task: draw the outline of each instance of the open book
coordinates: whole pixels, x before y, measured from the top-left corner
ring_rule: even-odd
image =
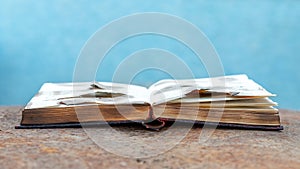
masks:
[[[213,124],[217,124],[222,127],[233,127],[253,129],[278,130],[282,129],[278,110],[272,106],[277,106],[277,103],[268,98],[274,95],[256,83],[245,75],[232,75],[230,76],[198,79],[176,80],[163,80],[159,81],[147,88],[141,86],[107,82],[87,82],[65,83],[45,83],[40,90],[31,100],[23,110],[21,125],[16,128],[75,127],[84,124],[90,124],[92,125],[104,123],[114,124],[125,123],[143,123],[146,127],[155,129],[163,127],[165,123],[177,121],[185,123],[194,123],[202,124],[206,122]]]

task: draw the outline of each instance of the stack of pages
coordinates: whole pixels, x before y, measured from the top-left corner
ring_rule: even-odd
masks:
[[[199,124],[207,123],[216,124],[221,127],[243,128],[247,129],[282,130],[278,109],[274,108],[277,104],[268,97],[276,96],[269,92],[245,75],[232,75],[212,78],[177,80],[161,80],[152,85],[148,88],[136,85],[107,82],[45,83],[40,90],[31,100],[23,110],[21,125],[16,128],[38,128],[61,127],[77,127],[83,124],[90,124],[92,125],[106,123],[112,124],[131,123],[143,123],[158,120],[164,124],[168,122],[198,123]]]

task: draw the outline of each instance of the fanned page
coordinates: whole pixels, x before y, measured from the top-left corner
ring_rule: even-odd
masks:
[[[266,90],[261,86],[250,79],[245,75],[230,75],[232,76],[227,76],[211,78],[196,79],[180,80],[162,80],[152,85],[149,89],[152,104],[157,105],[166,102],[185,102],[189,103],[196,102],[209,102],[224,101],[233,100],[254,99],[270,97],[271,96],[276,96]],[[276,103],[272,103],[271,105],[276,105]]]
[[[133,85],[105,82],[79,82],[75,83],[45,83],[41,88],[38,94],[34,97],[31,100],[25,109],[29,109],[49,107],[64,107],[80,105],[98,104],[102,105],[129,104],[148,104],[149,102],[148,90],[144,87]]]
[[[144,87],[135,85],[124,84],[108,82],[89,82],[67,83],[45,83],[40,90],[38,94],[34,97],[32,99],[26,108],[59,107],[63,107],[71,105],[104,104],[104,105],[127,104],[146,104],[156,105],[164,103],[177,103],[181,102],[185,103],[216,102],[253,99],[257,99],[256,102],[261,100],[261,104],[272,106],[277,104],[274,102],[266,104],[267,101],[259,98],[264,98],[275,95],[267,91],[262,87],[250,79],[245,75],[233,75],[229,76],[211,78],[180,80],[162,80],[152,85],[148,89]],[[268,102],[272,102],[269,99]]]

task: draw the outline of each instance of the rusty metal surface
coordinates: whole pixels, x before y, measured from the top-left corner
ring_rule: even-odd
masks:
[[[199,144],[198,138],[202,128],[193,128],[185,138],[176,146],[167,152],[154,157],[133,159],[119,156],[108,152],[96,145],[87,135],[83,129],[45,129],[17,130],[13,128],[20,122],[21,112],[20,114],[21,107],[0,107],[0,168],[73,168],[282,168],[299,168],[300,164],[300,112],[282,110],[280,115],[284,126],[284,130],[280,132],[245,130],[233,130],[217,129],[206,143]],[[131,136],[141,140],[145,137],[156,133],[140,129],[134,129],[134,127],[123,127],[117,129],[123,132],[128,132]],[[179,134],[180,128],[174,129],[174,137]],[[112,135],[112,140],[117,138]],[[127,149],[123,147],[127,151],[132,151]]]

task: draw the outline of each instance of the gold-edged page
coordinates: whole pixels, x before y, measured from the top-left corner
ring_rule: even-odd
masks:
[[[237,101],[242,100],[240,101],[245,100],[256,99],[263,98],[267,98],[265,97],[253,96],[245,97],[241,97],[227,96],[224,96],[220,97],[184,97],[172,100],[167,103],[178,103],[182,102],[187,103],[198,102],[202,103],[207,102],[220,102],[231,101],[235,100]]]
[[[280,126],[279,114],[267,113],[250,113],[238,111],[234,111],[237,113],[235,113],[232,111],[225,111],[223,112],[215,111],[208,116],[208,112],[212,110],[204,110],[200,109],[198,114],[195,119],[190,117],[194,117],[194,110],[183,110],[187,113],[179,115],[176,111],[180,111],[177,109],[170,109],[158,110],[161,108],[156,108],[159,113],[159,111],[163,111],[165,112],[160,115],[160,118],[165,119],[178,119],[179,116],[181,121],[182,120],[186,120],[199,121],[205,122],[203,121],[212,122],[217,122],[234,124],[251,125],[275,126]],[[221,120],[220,118],[221,115]]]
[[[182,106],[191,106],[195,105],[195,106],[199,105],[201,107],[254,107],[260,107],[273,106],[277,106],[278,104],[270,99],[268,98],[259,98],[247,99],[235,100],[231,100],[213,101],[213,103],[212,105],[211,100],[200,98],[181,98],[183,99],[179,99],[168,102],[167,104],[176,104],[181,103]]]

